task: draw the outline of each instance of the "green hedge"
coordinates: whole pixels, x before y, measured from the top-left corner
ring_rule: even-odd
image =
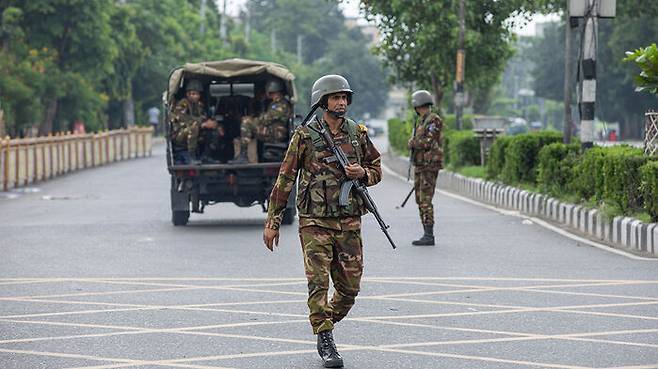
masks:
[[[603,196],[605,201],[614,204],[625,214],[641,209],[643,203],[640,188],[640,169],[647,161],[647,157],[643,156],[642,150],[630,148],[614,150],[611,154],[604,156],[603,170],[602,174],[603,180]]]
[[[567,145],[560,142],[556,142],[543,147],[539,152],[538,166],[537,171],[537,185],[541,191],[553,195],[560,195],[566,193],[569,189],[569,185],[574,175],[574,164],[578,161],[580,150],[580,144],[573,144]]]
[[[457,168],[465,166],[480,165],[480,144],[478,139],[474,135],[472,131],[446,131],[443,138],[444,154],[444,162],[452,168]]]
[[[442,117],[444,124],[444,128],[452,130],[456,130],[456,116],[453,114],[447,114]],[[474,115],[470,114],[466,114],[462,116],[462,130],[473,130],[473,124],[472,120]]]
[[[412,125],[408,123],[397,118],[393,118],[388,120],[388,135],[389,143],[396,153],[408,155],[408,141],[411,136],[412,130]]]
[[[651,217],[653,222],[658,222],[658,161],[651,161],[640,168],[640,173],[641,183],[640,188],[644,201],[644,208]]]
[[[599,147],[595,147],[588,150],[581,156],[579,161],[574,168],[573,172],[574,176],[571,183],[571,188],[579,198],[587,201],[592,200],[597,202],[603,200],[603,167],[604,159],[610,149]]]
[[[487,179],[494,179],[498,178],[504,166],[505,162],[505,151],[512,139],[512,137],[506,136],[498,136],[495,140],[490,149],[487,164]]]
[[[543,147],[549,144],[562,141],[562,134],[559,132],[552,132],[547,131],[543,132],[537,132],[514,136],[505,149],[505,162],[502,169],[501,178],[506,184],[513,184],[522,182],[534,184],[536,180],[537,162],[539,150]]]

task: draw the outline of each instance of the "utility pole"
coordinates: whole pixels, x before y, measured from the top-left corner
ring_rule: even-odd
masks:
[[[580,75],[582,79],[580,82],[579,105],[580,117],[581,121],[580,128],[581,145],[584,150],[593,147],[594,135],[595,108],[596,98],[596,66],[598,27],[598,18],[613,18],[616,14],[616,0],[568,0],[568,12],[570,17],[583,18],[584,22],[584,30],[581,41],[581,62],[579,66]]]
[[[272,28],[271,33],[271,52],[274,54],[276,51],[276,29],[274,28]]]
[[[227,28],[226,23],[227,25],[226,13],[227,1],[229,0],[223,0],[223,5],[222,12],[220,16],[220,27],[219,34],[221,41],[222,39],[223,44],[226,44],[227,36]]]
[[[568,144],[571,142],[572,128],[572,113],[571,109],[572,87],[572,64],[571,60],[572,50],[572,19],[567,12],[566,16],[565,33],[565,61],[564,84],[564,111],[563,134],[563,143]],[[577,18],[573,20],[577,22]]]
[[[199,15],[200,17],[200,34],[202,37],[205,33],[205,18],[206,4],[206,0],[201,0]]]
[[[245,42],[248,44],[250,40],[251,28],[251,13],[248,8],[247,8],[245,16],[245,26],[244,33]]]
[[[462,123],[463,107],[465,103],[464,90],[464,79],[465,57],[464,43],[465,23],[465,14],[464,4],[465,0],[459,0],[459,48],[457,51],[456,70],[455,91],[455,102],[456,124],[456,129],[459,130],[462,128]]]
[[[580,87],[581,91],[580,96],[579,106],[581,117],[581,144],[583,149],[587,149],[593,147],[596,94],[596,65],[597,45],[598,23],[597,15],[598,5],[598,0],[588,0],[588,8],[585,13],[584,24],[585,29],[584,32],[581,69],[583,79]]]
[[[300,35],[297,35],[297,60],[298,64],[302,64],[302,55],[303,37],[300,33]]]

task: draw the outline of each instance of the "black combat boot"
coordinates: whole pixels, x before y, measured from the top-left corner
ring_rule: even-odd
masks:
[[[433,232],[433,224],[428,224],[430,225],[423,225],[424,229],[424,234],[420,239],[413,241],[412,240],[412,245],[419,246],[434,246],[435,242]]]
[[[318,352],[323,361],[325,368],[343,368],[343,362],[342,358],[338,352],[334,341],[332,331],[323,331],[318,334],[317,341],[317,346]]]

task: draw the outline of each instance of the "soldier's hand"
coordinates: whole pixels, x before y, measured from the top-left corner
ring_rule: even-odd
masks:
[[[353,163],[345,167],[345,171],[349,179],[357,179],[361,178],[366,175],[365,174],[365,169],[357,163]]]
[[[264,229],[263,236],[263,240],[266,247],[272,252],[275,245],[278,247],[279,239],[279,230],[275,230],[270,228],[265,227]]]
[[[413,143],[414,145],[413,139],[409,139],[408,142],[408,149],[412,149],[413,147]]]

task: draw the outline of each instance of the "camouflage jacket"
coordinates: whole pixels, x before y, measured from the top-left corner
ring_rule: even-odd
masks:
[[[207,118],[204,105],[201,101],[195,104],[190,103],[187,98],[183,98],[175,105],[171,113],[170,122],[172,129],[172,136],[176,136],[176,133],[184,129],[188,126],[195,122],[199,125],[204,122]]]
[[[347,179],[335,162],[324,160],[334,156],[323,143],[315,142],[308,127],[300,127],[294,132],[283,162],[276,182],[269,198],[268,212],[266,228],[278,229],[291,191],[299,174],[297,204],[300,220],[300,228],[311,225],[338,230],[352,230],[360,228],[360,216],[367,212],[362,200],[351,191],[347,206],[339,206],[340,185]],[[336,143],[341,146],[351,162],[360,162],[366,173],[362,180],[368,187],[379,183],[382,175],[380,154],[367,136],[367,130],[365,126],[344,120],[338,133],[333,136]],[[350,142],[350,128],[348,124],[354,125],[355,143]],[[317,119],[310,124],[319,124]]]
[[[280,99],[282,100],[277,101],[273,101],[269,103],[264,113],[258,117],[259,123],[263,125],[269,125],[277,123],[282,123],[285,125],[292,116],[292,108],[290,102],[285,98]]]
[[[442,137],[441,132],[443,127],[443,123],[440,117],[434,113],[430,113],[420,118],[420,123],[417,123],[414,137],[409,142],[410,149],[413,149],[413,164],[418,169],[425,170],[438,170],[442,168],[443,155],[442,144]]]

